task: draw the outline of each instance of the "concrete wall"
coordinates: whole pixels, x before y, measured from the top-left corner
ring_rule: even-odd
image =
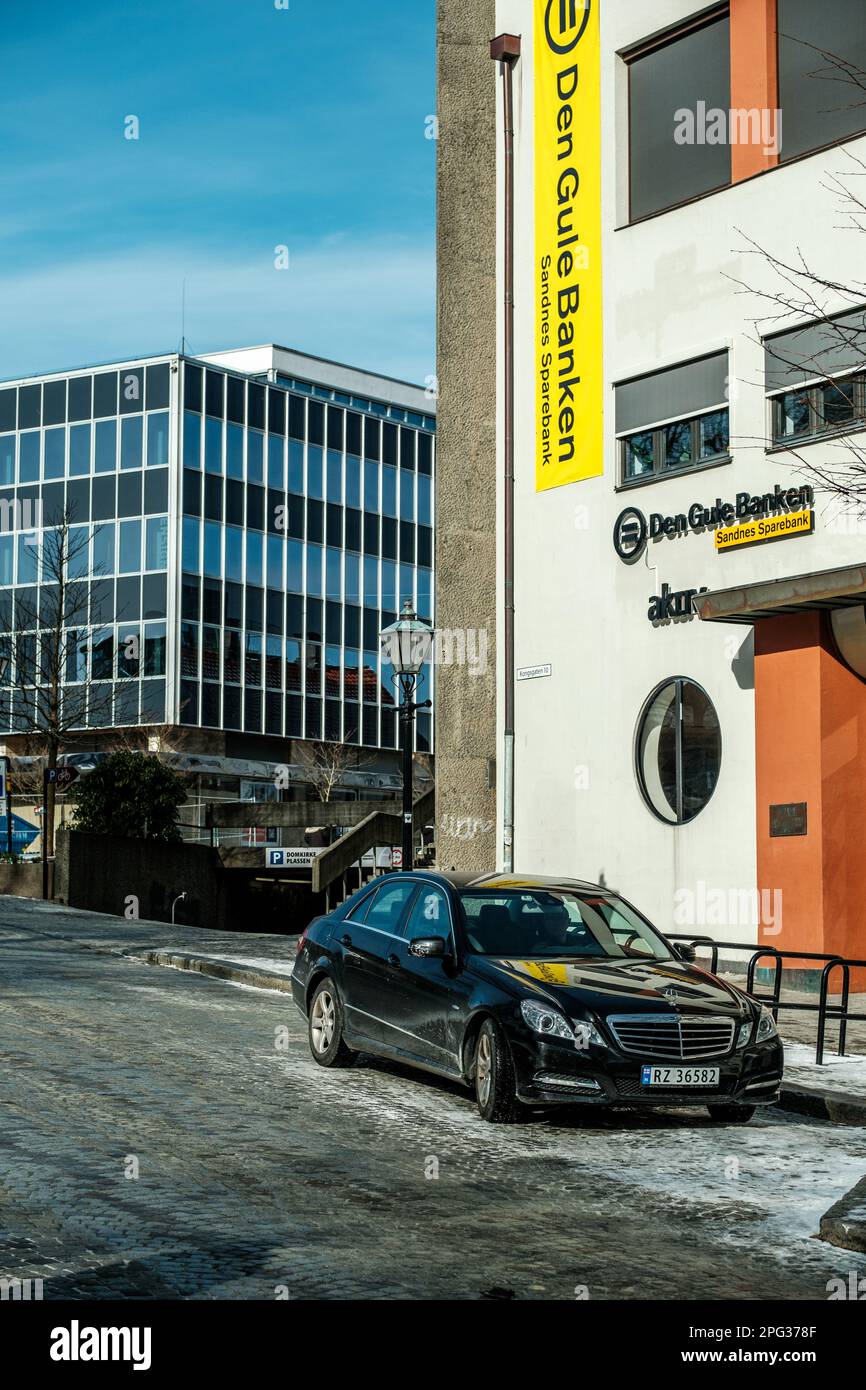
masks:
[[[440,867],[483,871],[495,866],[496,791],[488,787],[496,750],[496,282],[495,243],[496,195],[496,99],[498,68],[489,58],[489,41],[495,34],[494,0],[439,0],[437,16],[438,110],[438,384],[436,552],[436,627],[485,634],[486,662],[442,664],[437,671],[436,749],[437,778],[437,854]]]
[[[80,831],[58,832],[56,898],[71,906],[124,916],[129,898],[137,899],[136,916],[149,920],[170,921],[172,900],[186,890],[187,901],[178,904],[175,921],[188,925],[215,928],[226,927],[226,875],[221,866],[218,852],[205,846],[156,842],[88,834]]]
[[[0,862],[0,895],[9,895],[26,898],[42,898],[42,870],[41,863],[14,864]]]

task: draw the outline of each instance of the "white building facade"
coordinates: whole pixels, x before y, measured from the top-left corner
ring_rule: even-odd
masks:
[[[866,956],[866,932],[857,919],[866,792],[866,669],[862,657],[866,587],[866,511],[831,492],[866,438],[863,237],[844,202],[866,151],[866,111],[840,82],[835,54],[866,69],[866,7],[846,0],[737,0],[703,9],[686,0],[637,5],[631,0],[497,0],[496,33],[519,37],[519,56],[509,59],[514,103],[514,870],[575,875],[621,890],[663,928],[796,950]],[[498,476],[505,474],[504,81],[498,82]],[[507,864],[504,609],[498,604],[498,862]],[[505,534],[500,512],[498,593],[504,592]]]

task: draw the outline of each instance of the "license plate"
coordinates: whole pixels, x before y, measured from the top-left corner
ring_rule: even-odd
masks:
[[[641,1083],[647,1086],[674,1087],[692,1087],[713,1088],[719,1086],[719,1068],[694,1066],[689,1067],[675,1066],[670,1067],[651,1065],[644,1065],[641,1069]]]

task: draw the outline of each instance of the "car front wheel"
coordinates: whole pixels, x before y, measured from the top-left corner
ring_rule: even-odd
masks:
[[[346,1067],[353,1063],[355,1056],[343,1040],[343,1011],[341,1002],[333,981],[326,977],[317,986],[312,998],[309,1011],[308,1034],[310,1049],[316,1062],[325,1067]]]
[[[492,1019],[486,1019],[481,1027],[476,1044],[475,1063],[475,1078],[476,1096],[479,1113],[484,1120],[495,1123],[511,1123],[518,1117],[519,1103],[516,1097],[514,1070],[507,1042],[501,1029]]]
[[[750,1121],[755,1113],[756,1107],[747,1105],[738,1105],[734,1104],[728,1105],[722,1104],[716,1105],[712,1104],[707,1107],[712,1120],[722,1123],[735,1124],[744,1124]]]

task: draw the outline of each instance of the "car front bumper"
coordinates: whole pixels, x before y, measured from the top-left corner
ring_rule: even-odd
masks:
[[[518,1099],[528,1105],[573,1104],[636,1106],[705,1106],[709,1104],[769,1105],[779,1099],[783,1065],[783,1049],[778,1037],[719,1057],[674,1061],[649,1055],[639,1057],[594,1047],[583,1051],[563,1039],[542,1040],[516,1029],[509,1034]],[[641,1082],[641,1069],[645,1064],[719,1067],[719,1084],[715,1088],[646,1086]]]

